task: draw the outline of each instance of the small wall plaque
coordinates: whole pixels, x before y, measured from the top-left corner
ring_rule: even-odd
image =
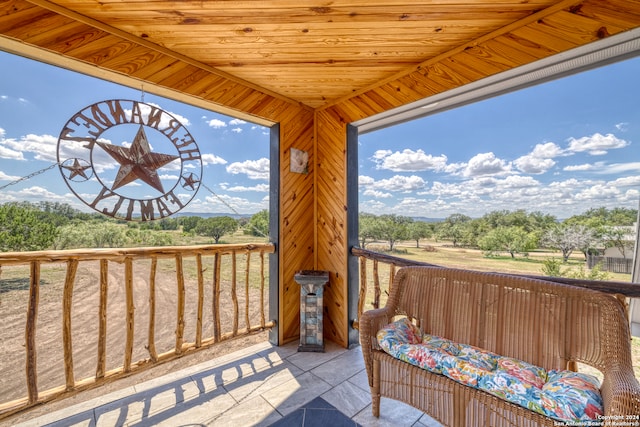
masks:
[[[290,148],[290,171],[296,173],[300,173],[304,174],[308,173],[308,152],[294,148]]]

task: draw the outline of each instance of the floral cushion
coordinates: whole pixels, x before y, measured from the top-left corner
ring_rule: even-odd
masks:
[[[382,329],[377,334],[378,342],[383,350],[394,357],[434,373],[444,375],[462,384],[483,390],[498,397],[560,421],[580,421],[597,419],[597,416],[603,414],[603,403],[599,390],[598,379],[587,374],[552,370],[548,372],[544,369],[520,360],[501,356],[485,350],[465,344],[457,343],[442,337],[422,333],[419,328],[404,317]]]
[[[542,388],[542,397],[544,404],[545,414],[553,418],[579,420],[595,419],[599,415],[603,415],[603,401],[599,389],[599,383],[596,378],[585,374],[568,371],[562,371],[550,370],[548,373],[548,381]]]

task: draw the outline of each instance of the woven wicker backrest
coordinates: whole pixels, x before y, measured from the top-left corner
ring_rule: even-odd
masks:
[[[434,267],[407,267],[398,271],[386,306],[396,313],[414,318],[425,332],[483,348],[505,356],[517,358],[547,369],[565,369],[568,361],[583,362],[601,370],[619,363],[630,365],[630,337],[624,306],[617,298],[597,291],[513,275]]]

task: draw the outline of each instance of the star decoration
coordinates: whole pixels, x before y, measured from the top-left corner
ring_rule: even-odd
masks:
[[[180,157],[178,156],[166,154],[152,153],[143,126],[141,126],[137,133],[130,148],[110,144],[102,142],[95,142],[101,147],[114,159],[120,164],[120,168],[117,174],[113,185],[111,189],[114,190],[134,181],[140,179],[149,185],[164,194],[163,186],[156,170]]]
[[[85,171],[91,168],[91,166],[87,164],[88,165],[82,165],[77,158],[73,158],[73,164],[70,166],[63,164],[62,167],[70,172],[69,175],[69,179],[72,180],[76,177],[80,176],[87,180],[90,178]],[[64,162],[67,163],[67,161]]]
[[[199,181],[198,177],[195,174],[191,173],[187,176],[188,175],[183,175],[182,178],[184,181],[183,185],[182,183],[183,188],[187,188],[188,187],[192,190],[196,189],[195,188],[195,183],[196,185]]]

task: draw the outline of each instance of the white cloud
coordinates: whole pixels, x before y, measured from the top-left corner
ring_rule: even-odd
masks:
[[[8,175],[2,171],[0,171],[0,181],[14,181],[20,178],[19,176],[14,176]]]
[[[598,201],[617,198],[620,194],[620,192],[617,188],[604,184],[598,184],[600,185],[595,185],[582,190],[575,194],[575,199],[581,201],[579,200],[594,201]]]
[[[210,153],[206,153],[201,155],[201,160],[202,158],[203,165],[218,164],[227,164],[228,162],[224,159],[215,155]]]
[[[13,150],[4,146],[0,145],[0,158],[15,160],[25,160],[25,159],[22,152]],[[0,144],[3,144],[4,140],[0,140]]]
[[[511,165],[504,160],[497,158],[493,152],[486,153],[480,153],[471,158],[462,172],[462,176],[471,177],[490,175],[497,175],[507,173],[511,171]]]
[[[13,139],[3,139],[0,142],[5,148],[5,152],[13,151],[16,153],[22,153],[27,152],[35,154],[33,159],[51,162],[57,162],[57,138],[50,135],[39,135],[29,134],[25,136],[22,136],[19,140]]]
[[[622,132],[626,132],[628,129],[628,127],[629,123],[623,122],[619,123],[618,123],[615,125],[616,129]]]
[[[360,175],[359,178],[359,185],[361,186],[372,185],[375,181],[375,179],[371,177],[363,175]]]
[[[267,184],[260,184],[250,187],[241,186],[237,186],[226,188],[225,189],[226,191],[233,192],[247,192],[251,191],[258,192],[268,192],[269,190],[269,185]]]
[[[629,173],[638,174],[640,171],[640,162],[631,162],[627,163],[619,163],[607,165],[603,167],[600,173],[612,174]]]
[[[640,187],[640,175],[635,175],[633,176],[621,177],[607,183],[608,186],[621,187]]]
[[[529,155],[518,158],[514,161],[514,165],[521,171],[525,173],[534,174],[542,174],[546,172],[552,168],[557,163],[551,159],[543,159],[539,158]]]
[[[165,110],[160,105],[153,103],[147,103],[143,104],[138,104],[140,109],[141,115],[146,121],[148,117],[152,110],[151,106],[166,112],[167,114],[162,114],[160,123],[158,127],[163,128],[169,127],[171,119],[170,115],[171,116],[180,122],[183,126],[187,126],[191,125],[191,124],[188,118],[179,114]],[[126,109],[124,110],[127,115],[130,119],[132,114],[132,109]]]
[[[234,128],[233,127],[232,132],[240,134],[238,133],[242,133],[243,129],[242,131],[242,128],[236,127],[238,128]]]
[[[214,128],[217,129],[222,128],[227,126],[227,125],[224,121],[217,119],[213,119],[208,122],[208,124],[209,126]]]
[[[200,200],[194,201],[189,205],[190,209],[200,212],[229,212],[230,210],[235,213],[246,214],[254,213],[264,209],[268,209],[268,198],[255,202],[249,200],[245,198],[235,197],[225,194],[220,194],[218,195],[207,195],[204,201]]]
[[[397,175],[391,178],[376,181],[371,184],[370,185],[372,189],[396,192],[410,192],[420,190],[426,186],[426,182],[421,177],[414,175],[409,177]]]
[[[541,174],[546,172],[553,167],[557,163],[552,159],[563,154],[562,149],[556,144],[552,142],[548,142],[543,144],[537,144],[532,151],[532,152],[515,160],[514,165],[521,171],[525,173],[536,174]]]
[[[247,123],[246,121],[239,119],[231,119],[228,124],[232,126],[238,125],[242,125]]]
[[[235,162],[226,167],[226,171],[232,174],[246,174],[251,179],[256,179],[269,180],[269,158],[262,158],[258,160],[249,160],[242,162]]]
[[[420,149],[416,151],[406,149],[401,152],[392,152],[388,150],[379,150],[375,152],[373,158],[377,165],[377,169],[383,169],[398,172],[410,172],[431,170],[440,171],[445,168],[447,161],[447,157],[443,155],[434,157]]]
[[[377,198],[387,198],[392,197],[392,193],[384,192],[372,189],[368,189],[364,191],[363,195],[366,196]]]
[[[603,135],[599,133],[596,133],[591,136],[587,136],[576,139],[572,137],[568,139],[569,144],[567,150],[573,152],[587,152],[591,155],[605,155],[609,150],[622,148],[628,146],[629,142],[618,138],[612,134]]]
[[[564,171],[570,171],[568,172],[579,171],[588,171],[592,170],[597,166],[594,164],[582,164],[580,165],[570,165],[563,168]]]

